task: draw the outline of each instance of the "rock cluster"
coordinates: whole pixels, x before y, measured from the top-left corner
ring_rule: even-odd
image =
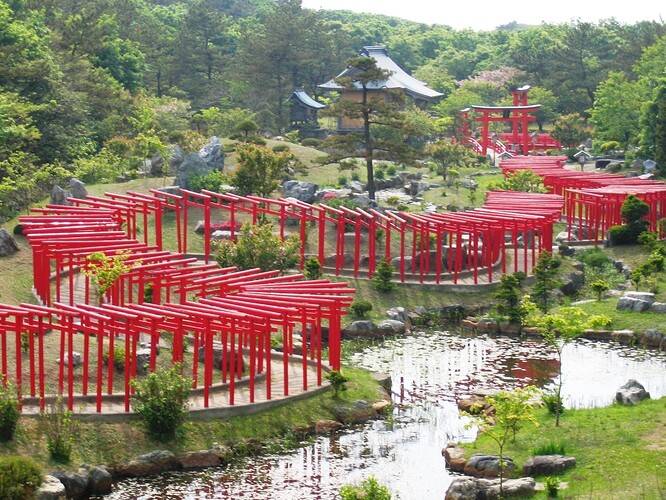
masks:
[[[620,387],[616,393],[616,401],[621,404],[629,406],[636,404],[645,399],[650,399],[650,394],[645,390],[644,386],[634,379],[631,379],[621,387]]]
[[[619,298],[616,307],[617,310],[621,311],[626,310],[634,312],[641,312],[648,311],[659,314],[666,314],[666,303],[656,302],[654,293],[630,291],[631,292],[625,292],[623,296]]]

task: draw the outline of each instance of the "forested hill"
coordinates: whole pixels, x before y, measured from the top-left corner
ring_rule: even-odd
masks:
[[[9,217],[29,199],[39,198],[51,185],[73,173],[99,181],[117,170],[119,162],[131,167],[176,141],[186,149],[200,144],[202,134],[227,135],[240,119],[251,115],[265,133],[278,133],[284,129],[288,112],[283,103],[297,85],[304,85],[308,94],[318,96],[317,86],[335,76],[364,45],[386,45],[392,58],[407,70],[445,95],[433,109],[441,135],[454,133],[456,112],[472,103],[497,104],[506,100],[508,87],[530,83],[534,100],[543,104],[538,125],[552,123],[555,118],[578,113],[586,123],[595,124],[601,139],[618,141],[622,146],[639,145],[639,124],[644,106],[651,102],[666,68],[666,25],[650,21],[629,25],[610,20],[597,24],[578,23],[527,27],[511,24],[492,32],[458,31],[446,26],[426,25],[383,16],[303,9],[299,0],[0,0],[0,217]],[[621,109],[594,108],[601,101]],[[620,115],[628,125],[611,120]]]

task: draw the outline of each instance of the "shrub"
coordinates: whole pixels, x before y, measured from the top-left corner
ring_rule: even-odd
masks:
[[[566,445],[563,443],[556,443],[551,442],[540,446],[532,450],[532,456],[553,455],[566,455]]]
[[[203,175],[195,175],[190,178],[190,183],[192,191],[199,192],[203,189],[218,193],[222,193],[226,190],[224,188],[229,182],[226,175],[221,170],[212,170]]]
[[[290,151],[290,149],[289,145],[285,144],[277,144],[273,146],[272,150],[275,152],[285,152]]]
[[[397,171],[395,165],[389,165],[386,170],[386,173],[387,175],[392,177],[396,175]]]
[[[319,261],[316,257],[312,257],[307,259],[304,265],[303,273],[306,278],[310,280],[314,280],[318,279],[322,277],[322,267]]]
[[[602,279],[598,279],[590,283],[590,288],[597,297],[597,300],[600,301],[604,293],[610,290],[610,284],[606,281]]]
[[[348,179],[347,176],[343,175],[342,175],[338,177],[337,183],[339,187],[346,187],[348,183]]]
[[[306,138],[302,140],[301,144],[306,147],[318,148],[321,143],[322,142],[318,139],[314,138]]]
[[[385,178],[385,171],[382,169],[377,169],[374,173],[374,178],[377,180],[384,180]]]
[[[56,400],[50,404],[46,406],[44,412],[39,415],[39,419],[42,430],[47,438],[47,449],[51,458],[55,461],[61,463],[68,463],[70,462],[74,439],[78,429],[78,422],[74,421],[72,411],[65,409],[62,397],[58,396]]]
[[[563,414],[565,409],[561,398],[557,392],[553,393],[544,393],[541,398],[548,411],[552,415],[556,415],[558,412],[558,404],[559,406],[559,415]]]
[[[43,477],[41,469],[35,461],[28,457],[16,456],[4,456],[0,458],[0,498],[5,499],[17,499],[33,498],[34,494],[43,481]]]
[[[123,346],[119,344],[114,344],[113,360],[113,364],[114,368],[120,372],[123,372],[125,368],[125,358],[126,354]],[[109,350],[105,349],[102,355],[103,362],[106,364],[109,360]]]
[[[360,499],[367,500],[391,500],[391,494],[387,487],[380,485],[374,477],[370,477],[362,481],[361,485],[345,485],[340,489],[340,493],[342,500],[356,500]]]
[[[548,476],[544,478],[544,484],[545,488],[548,498],[556,498],[558,495],[559,485],[559,481],[556,477]]]
[[[379,291],[387,293],[395,289],[395,285],[392,281],[392,276],[394,268],[388,260],[382,260],[378,265],[372,278],[372,283],[374,288]]]
[[[350,311],[353,317],[358,318],[364,318],[368,312],[369,312],[373,309],[373,305],[369,301],[363,300],[355,300],[350,306]]]
[[[586,249],[576,255],[576,259],[588,266],[599,269],[603,268],[605,264],[609,263],[610,259],[602,250],[597,247]]]
[[[349,381],[349,378],[343,375],[340,371],[333,370],[327,374],[326,378],[330,383],[334,391],[334,397],[338,398],[340,392],[348,390],[345,384]]]
[[[360,181],[360,176],[358,172],[352,172],[350,175],[351,180],[354,181]]]
[[[8,441],[13,438],[17,423],[20,416],[18,395],[15,387],[8,383],[5,387],[0,383],[0,441]]]
[[[133,379],[132,386],[136,391],[133,405],[135,410],[146,425],[149,434],[161,440],[167,440],[173,437],[175,433],[187,416],[188,398],[192,383],[190,379],[181,375],[181,365],[175,365],[170,369],[153,372],[143,379]]]
[[[522,321],[524,314],[520,301],[520,291],[519,293],[520,283],[518,279],[515,275],[506,274],[501,277],[499,285],[492,296],[499,301],[495,307],[498,314],[512,322],[518,323]]]

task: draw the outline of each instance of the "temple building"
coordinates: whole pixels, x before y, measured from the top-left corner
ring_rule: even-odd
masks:
[[[385,46],[366,46],[360,52],[361,56],[374,58],[379,68],[390,72],[388,78],[372,83],[366,87],[371,92],[381,92],[387,89],[401,89],[406,95],[412,99],[415,105],[423,109],[427,107],[430,101],[443,95],[427,86],[427,83],[421,81],[408,74],[391,59]],[[340,98],[354,100],[359,99],[361,88],[360,84],[355,84],[355,89],[346,89],[335,80],[349,76],[354,69],[347,68],[335,78],[318,86],[322,90],[341,92]],[[344,118],[339,120],[338,127],[339,131],[347,131],[358,130],[358,121]]]
[[[324,133],[318,123],[317,114],[319,110],[324,108],[325,105],[316,101],[306,93],[303,87],[297,87],[287,100],[286,104],[290,106],[290,129],[296,129],[300,130],[302,135],[312,137],[316,137]]]

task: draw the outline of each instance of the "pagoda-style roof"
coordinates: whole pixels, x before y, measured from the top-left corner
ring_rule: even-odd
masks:
[[[288,101],[296,100],[304,106],[310,109],[316,110],[325,108],[325,105],[316,101],[308,95],[305,91],[303,87],[297,87],[289,98]]]
[[[429,100],[444,95],[426,86],[428,85],[424,82],[420,81],[408,74],[393,61],[388,55],[387,49],[383,46],[366,46],[361,50],[360,55],[375,58],[378,67],[392,73],[387,79],[370,83],[367,88],[376,90],[383,89],[402,89],[409,95],[417,99]],[[356,69],[349,66],[335,78],[318,86],[326,90],[339,90],[344,87],[337,83],[336,79],[353,75]],[[355,83],[356,88],[361,89],[361,84]]]

